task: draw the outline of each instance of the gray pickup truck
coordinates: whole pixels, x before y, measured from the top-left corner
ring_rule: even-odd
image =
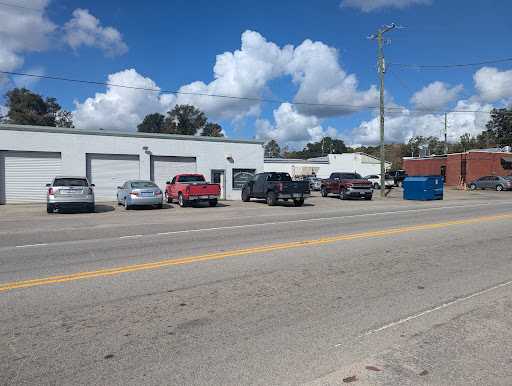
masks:
[[[247,202],[252,198],[265,198],[268,205],[271,206],[276,205],[278,199],[282,199],[286,201],[292,199],[295,206],[301,206],[304,202],[305,198],[311,197],[309,182],[303,181],[293,181],[289,173],[279,172],[267,172],[257,174],[247,180],[242,190],[242,201]]]

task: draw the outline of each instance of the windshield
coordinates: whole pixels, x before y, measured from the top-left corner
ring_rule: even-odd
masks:
[[[88,186],[88,183],[86,179],[74,178],[59,178],[54,180],[54,182],[53,186],[57,187],[72,186],[84,186],[84,187]]]
[[[180,182],[203,182],[205,181],[203,176],[201,175],[191,175],[187,176],[180,176],[179,181]]]
[[[357,173],[345,173],[347,174],[342,174],[342,178],[345,179],[362,179],[362,177]]]
[[[267,180],[270,181],[292,181],[291,176],[287,173],[269,173]]]
[[[136,189],[149,188],[157,188],[157,185],[150,181],[135,181],[131,183],[132,187],[132,188]]]

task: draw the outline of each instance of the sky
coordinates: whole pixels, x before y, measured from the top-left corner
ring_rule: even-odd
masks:
[[[512,104],[512,22],[512,0],[321,0],[250,0],[117,1],[0,0],[0,95],[16,87],[24,87],[45,97],[55,97],[63,109],[72,111],[74,124],[77,129],[135,131],[146,115],[154,113],[165,114],[177,104],[190,104],[205,112],[209,121],[221,124],[226,137],[277,141],[282,146],[298,150],[327,136],[343,140],[347,146],[377,146],[380,142],[378,40],[370,38],[394,23],[395,27],[384,34],[383,54],[386,64],[384,79],[385,109],[385,143],[404,142],[418,136],[444,138],[445,114],[448,140],[455,143],[465,132],[475,136],[483,131],[493,108],[510,108]],[[7,111],[2,97],[0,107],[4,116]]]

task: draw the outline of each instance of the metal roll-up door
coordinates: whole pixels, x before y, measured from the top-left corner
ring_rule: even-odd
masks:
[[[87,154],[87,176],[91,183],[95,185],[94,191],[95,195],[95,201],[116,201],[117,187],[122,185],[128,180],[139,179],[140,174],[139,159],[139,155],[122,155],[100,154]]]
[[[61,153],[31,152],[6,151],[1,154],[2,160],[0,163],[4,169],[1,174],[4,180],[4,191],[0,193],[0,198],[7,203],[17,203],[46,202],[46,184],[51,183],[54,177],[62,174]]]
[[[197,170],[195,157],[160,156],[151,156],[151,180],[157,184],[162,190],[165,189],[166,181],[170,181],[176,174],[194,174]]]

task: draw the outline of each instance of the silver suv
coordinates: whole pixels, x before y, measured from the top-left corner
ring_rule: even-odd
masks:
[[[90,184],[86,177],[74,176],[58,176],[53,179],[52,184],[47,184],[47,213],[53,213],[54,210],[62,208],[85,208],[91,213],[95,211],[93,184]]]

